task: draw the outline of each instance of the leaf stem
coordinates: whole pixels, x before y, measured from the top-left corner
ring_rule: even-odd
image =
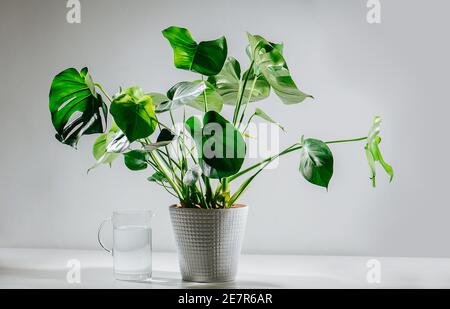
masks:
[[[176,179],[176,172],[172,163],[173,159],[172,159],[168,148],[166,144],[164,147],[165,153],[164,152],[157,149],[159,154],[160,155],[162,160],[166,163],[166,166],[168,166],[174,178]],[[168,160],[168,164],[167,165],[167,161],[165,161],[164,157],[162,157],[161,153],[165,155],[166,156]],[[161,132],[161,126],[158,122],[159,129]]]
[[[262,161],[255,164],[229,177],[228,178],[228,182],[230,182],[235,179],[244,174],[264,164],[272,161],[278,157],[289,153],[298,150],[302,148],[302,144],[297,143],[288,147],[282,151],[278,154],[267,158]],[[335,140],[324,142],[327,144],[343,143],[348,142],[352,142],[361,141],[367,139],[367,137],[362,137],[358,138],[352,139],[339,140]]]
[[[208,110],[208,105],[206,93],[206,87],[204,91],[203,90],[203,95],[205,103],[205,114]],[[201,75],[202,82],[204,83],[204,77],[205,76]]]
[[[264,164],[272,161],[278,157],[280,156],[299,149],[302,147],[301,145],[296,143],[288,147],[282,151],[278,154],[267,158],[233,175],[229,177],[228,178],[228,182],[230,182],[242,175]]]
[[[109,95],[99,83],[95,83],[95,86],[99,88],[103,94],[107,97],[110,102],[112,102],[112,98]]]
[[[157,181],[154,183],[156,183],[161,186],[170,194],[176,198],[180,198],[179,197],[169,190],[168,187],[166,187],[162,181],[161,183]]]
[[[171,156],[167,155],[167,153],[162,151],[159,149],[154,149],[161,155],[163,155],[174,164],[175,164],[176,167],[181,170],[181,165],[180,167],[179,162],[176,162]]]
[[[253,174],[253,175],[243,182],[236,192],[232,195],[229,202],[231,206],[242,194],[248,186],[259,173],[272,161],[280,156],[294,151],[304,147],[300,144],[294,144],[284,150],[278,154],[270,157],[244,170],[240,173],[236,174],[232,176],[228,179],[229,182],[234,179],[247,172],[259,166],[264,165]],[[348,142],[360,141],[366,139],[366,137],[359,138],[342,140],[329,141],[324,143],[330,144]]]
[[[255,77],[254,75],[254,80],[253,80],[250,92],[242,113],[238,124],[238,129],[239,129],[244,118],[245,113],[248,105],[251,99],[254,89],[257,79],[256,75]],[[245,88],[244,91],[245,93]]]
[[[245,127],[243,131],[241,132],[244,133],[247,131],[247,130],[250,124],[252,119],[253,119],[256,114],[254,112],[249,118]]]
[[[367,139],[367,135],[366,137],[354,138],[354,139],[338,140],[324,142],[327,144],[343,143],[346,142],[353,142],[358,141],[365,140]]]
[[[163,173],[165,177],[175,192],[178,196],[181,201],[183,196],[182,194],[179,190],[178,186],[169,176],[166,170],[161,164],[161,163],[155,155],[151,152],[150,151],[149,155],[157,166],[161,173]]]
[[[246,74],[245,79],[244,77],[243,85],[241,91],[239,100],[235,108],[234,114],[233,117],[233,125],[236,125],[236,123],[239,113],[242,102],[243,97],[245,92],[245,90],[248,80],[250,74]],[[253,67],[254,64],[254,60],[253,60],[250,65],[248,72],[250,72]]]

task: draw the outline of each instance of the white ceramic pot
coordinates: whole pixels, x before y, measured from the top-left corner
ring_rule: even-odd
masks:
[[[178,251],[178,259],[183,280],[199,282],[224,282],[234,280],[237,272],[240,253],[245,230],[248,210],[247,206],[240,205],[226,209],[214,209],[180,208],[174,205],[169,208]]]

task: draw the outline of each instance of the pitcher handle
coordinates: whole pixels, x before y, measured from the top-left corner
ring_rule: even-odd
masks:
[[[97,236],[98,242],[102,248],[110,254],[112,254],[112,250],[107,248],[103,243],[101,239],[101,232],[103,228],[104,224],[111,221],[111,218],[109,218],[104,220],[103,220],[99,226]]]

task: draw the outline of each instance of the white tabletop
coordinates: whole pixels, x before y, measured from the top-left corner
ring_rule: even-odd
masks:
[[[112,257],[102,251],[42,249],[22,249],[0,248],[0,288],[450,288],[450,259],[424,258],[360,257],[332,256],[261,255],[242,255],[238,275],[234,283],[205,284],[186,282],[181,280],[175,253],[153,253],[153,279],[149,282],[142,283],[117,281],[112,278]],[[67,274],[79,261],[80,267],[80,282],[73,282],[75,277],[68,281]]]

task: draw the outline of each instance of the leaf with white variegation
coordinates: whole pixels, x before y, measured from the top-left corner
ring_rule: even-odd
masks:
[[[322,141],[310,138],[303,140],[300,157],[300,163],[299,170],[307,181],[316,185],[327,188],[331,179],[333,172],[333,156],[331,151],[327,145]]]
[[[191,101],[188,105],[202,112],[211,111],[221,112],[224,102],[224,98],[220,95],[212,84],[206,81],[194,81],[194,83],[205,83],[206,87],[205,91],[201,95],[197,96],[195,100]]]
[[[106,125],[107,107],[100,94],[95,91],[95,87],[86,67],[79,72],[73,68],[66,69],[55,76],[52,82],[49,97],[49,106],[52,122],[54,127],[57,132],[55,136],[60,142],[76,148],[78,141],[81,136],[91,134],[104,132]]]
[[[312,98],[312,96],[301,91],[298,88],[292,77],[282,53],[282,45],[269,42],[261,36],[248,34],[248,38],[250,46],[249,54],[254,62],[256,72],[261,72],[274,91],[277,96],[281,99],[284,104],[293,104],[302,102],[307,98]]]
[[[88,172],[102,164],[110,164],[117,158],[119,154],[127,150],[130,144],[130,143],[122,131],[114,124],[113,124],[112,128],[106,133],[99,136],[94,143],[93,148],[93,153],[94,157],[97,161],[93,166],[88,169]]]
[[[198,96],[202,95],[203,91],[207,88],[206,84],[202,82],[185,82],[180,82],[173,86],[167,93],[168,101],[159,103],[156,108],[156,112],[159,113],[165,112],[170,110],[174,110],[183,106],[192,104]]]
[[[170,100],[169,99],[165,94],[158,93],[156,92],[152,92],[150,93],[145,94],[149,96],[150,96],[154,105],[157,106]]]
[[[220,73],[214,76],[209,77],[208,81],[216,88],[218,93],[222,96],[225,104],[230,105],[235,105],[237,102],[241,86],[241,70],[239,62],[235,58],[229,57],[225,63]],[[255,102],[267,98],[270,93],[270,86],[262,75],[256,77],[253,70],[244,72],[243,79],[248,74],[248,80],[243,97],[243,102],[247,102],[251,92],[250,102]],[[254,81],[255,77],[257,81]],[[253,91],[251,90],[253,85]]]
[[[373,124],[369,132],[367,140],[367,144],[365,146],[365,151],[371,173],[372,184],[374,188],[376,185],[376,171],[375,162],[379,162],[382,167],[385,171],[390,177],[390,181],[392,181],[394,174],[393,168],[384,160],[380,150],[379,145],[381,141],[381,137],[379,135],[380,131],[381,117],[377,116],[374,119]]]
[[[128,149],[130,145],[130,143],[127,138],[123,132],[119,130],[111,142],[107,145],[106,150],[106,152],[113,153],[121,153]]]
[[[197,164],[187,170],[187,171],[183,178],[183,183],[188,186],[191,186],[195,184],[200,178],[202,174],[202,170],[200,166]]]

